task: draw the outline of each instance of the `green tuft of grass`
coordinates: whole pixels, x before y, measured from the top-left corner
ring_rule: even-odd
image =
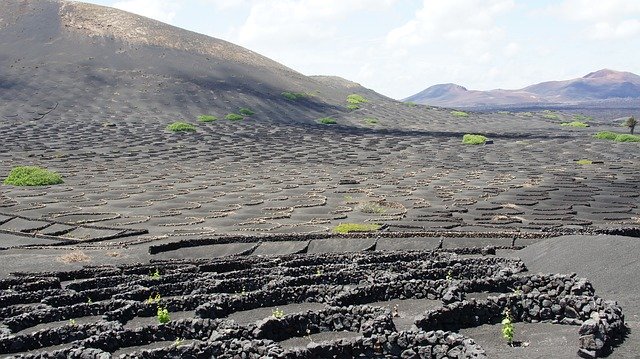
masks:
[[[347,102],[350,104],[360,104],[369,102],[368,100],[361,95],[357,94],[351,94],[347,96]]]
[[[379,123],[379,120],[375,118],[365,118],[364,121],[365,123],[370,125],[374,125]]]
[[[19,166],[12,169],[7,178],[2,182],[7,185],[20,186],[44,186],[60,184],[64,182],[62,178],[58,173],[47,170],[46,169],[34,166]]]
[[[351,111],[352,111],[360,109],[360,106],[356,104],[349,104],[345,107]]]
[[[218,120],[218,117],[210,115],[202,115],[198,116],[198,121],[203,122],[212,122]]]
[[[337,121],[334,119],[330,117],[326,117],[318,120],[319,123],[327,125],[336,124],[337,124]]]
[[[191,124],[184,122],[175,122],[167,126],[167,130],[171,131],[172,132],[191,132],[196,131],[196,127],[192,124]]]
[[[469,134],[465,134],[463,137],[462,143],[465,144],[472,145],[476,145],[485,144],[488,138],[482,135]]]
[[[586,128],[591,126],[583,122],[577,121],[573,121],[571,122],[561,123],[561,126],[575,127],[580,128]]]
[[[333,232],[341,234],[344,234],[358,232],[371,232],[379,230],[382,226],[379,224],[369,224],[347,223],[342,223],[333,228]]]
[[[305,93],[289,92],[282,92],[281,95],[286,99],[291,101],[295,101],[307,98],[309,96]]]
[[[640,135],[622,134],[609,131],[602,131],[593,136],[598,139],[612,140],[618,142],[640,142]]]
[[[451,115],[458,117],[469,117],[469,114],[467,112],[455,110],[454,111],[450,111]]]
[[[240,108],[238,112],[242,115],[247,116],[251,116],[255,114],[255,112],[250,109],[246,108]]]
[[[577,164],[582,165],[589,165],[593,164],[593,161],[586,159],[583,159],[576,161]]]
[[[227,115],[226,114],[225,119],[232,121],[239,121],[244,119],[245,118],[241,115],[233,113],[231,113]]]
[[[415,107],[418,105],[414,102],[408,101],[410,102],[405,102],[404,104],[409,107]]]

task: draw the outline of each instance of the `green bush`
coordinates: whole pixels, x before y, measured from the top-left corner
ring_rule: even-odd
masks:
[[[351,111],[353,111],[361,108],[360,107],[360,106],[356,104],[349,104],[345,107]]]
[[[22,186],[43,186],[59,184],[64,182],[62,178],[58,173],[46,170],[46,169],[34,166],[20,166],[12,169],[7,178],[2,182],[7,185]]]
[[[560,117],[556,114],[551,113],[547,113],[543,115],[543,118],[553,120],[558,120],[559,118]]]
[[[409,107],[416,107],[417,105],[416,103],[409,101],[410,102],[405,102],[404,104]]]
[[[476,145],[485,144],[488,138],[482,135],[469,134],[465,134],[463,137],[463,141],[462,142],[463,144]]]
[[[250,109],[246,108],[242,108],[238,110],[241,115],[250,116],[251,116],[255,114],[255,112]]]
[[[226,114],[225,119],[232,121],[239,121],[244,119],[245,118],[241,115],[233,113],[231,113],[227,115]]]
[[[350,104],[358,104],[370,102],[367,99],[362,96],[358,94],[352,94],[347,96],[347,102]]]
[[[193,125],[188,123],[182,122],[175,122],[167,126],[167,130],[174,132],[191,132],[196,131],[196,127]]]
[[[607,131],[602,132],[598,132],[594,137],[600,139],[612,140],[618,142],[640,142],[640,135],[623,134]]]
[[[169,312],[167,308],[158,306],[157,311],[157,319],[159,323],[164,324],[170,322],[170,317]]]
[[[285,99],[292,101],[296,101],[298,100],[307,98],[309,96],[305,93],[287,92],[282,92],[281,96],[282,95]]]
[[[378,119],[374,118],[365,118],[364,121],[366,124],[374,125],[379,123]]]
[[[615,139],[618,135],[618,134],[613,132],[607,131],[601,131],[603,132],[599,132],[593,136],[598,139],[615,140]]]
[[[582,159],[575,162],[578,164],[583,165],[588,165],[593,164],[593,161],[586,159]]]
[[[619,134],[614,140],[614,141],[619,142],[640,142],[640,137],[639,135],[623,134]]]
[[[219,119],[215,116],[209,115],[201,115],[199,116],[198,117],[198,121],[203,122],[212,122],[217,120]]]
[[[451,114],[452,115],[458,117],[468,117],[469,115],[469,114],[463,111],[462,111],[455,110],[450,112]]]
[[[561,126],[575,127],[582,128],[590,127],[589,125],[583,122],[577,121],[573,121],[571,122],[561,123]]]
[[[327,125],[333,124],[337,124],[337,121],[334,119],[330,117],[326,117],[318,120],[319,123]]]
[[[333,228],[333,232],[343,234],[351,233],[356,232],[371,232],[379,230],[382,226],[379,224],[368,224],[346,223],[342,223]]]

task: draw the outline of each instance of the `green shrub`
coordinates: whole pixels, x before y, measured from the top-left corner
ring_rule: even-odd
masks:
[[[640,137],[639,135],[623,134],[618,134],[614,140],[614,141],[619,142],[640,142]]]
[[[361,108],[360,107],[360,106],[356,104],[349,104],[345,107],[351,111],[353,111]]]
[[[196,131],[196,127],[192,124],[191,124],[184,122],[175,122],[167,126],[167,130],[174,132],[191,132]]]
[[[201,115],[199,116],[198,117],[198,121],[203,122],[212,122],[217,120],[219,119],[215,116],[209,115]]]
[[[553,120],[558,120],[559,118],[560,117],[556,114],[552,113],[547,113],[543,115],[543,118]]]
[[[600,139],[612,140],[618,142],[640,142],[640,135],[623,134],[607,131],[603,131],[598,133],[593,137]]]
[[[157,311],[157,319],[159,323],[164,324],[170,322],[170,317],[169,312],[167,308],[158,306]]]
[[[576,127],[583,128],[590,127],[589,125],[583,122],[577,121],[573,121],[571,122],[561,123],[561,126]]]
[[[485,144],[488,138],[482,135],[469,134],[465,134],[463,137],[463,141],[462,142],[463,144],[476,145]]]
[[[618,135],[618,134],[613,132],[607,131],[601,131],[603,132],[599,132],[593,136],[598,139],[615,140],[615,139]]]
[[[458,117],[468,117],[469,115],[469,114],[463,111],[462,111],[455,110],[450,112],[451,114],[452,115]]]
[[[410,102],[405,102],[404,104],[409,107],[415,107],[418,105],[414,102],[408,101]]]
[[[578,164],[583,165],[589,165],[593,164],[593,161],[586,159],[582,159],[575,162]]]
[[[226,114],[225,119],[232,121],[239,121],[244,119],[245,118],[241,115],[233,113],[231,113],[227,115]]]
[[[326,117],[318,120],[319,123],[327,125],[333,124],[337,124],[337,121],[334,119],[330,117]]]
[[[365,118],[364,121],[366,124],[374,125],[379,123],[378,119],[374,118]]]
[[[59,184],[64,182],[62,178],[58,173],[46,170],[46,169],[34,166],[20,166],[12,169],[7,178],[2,182],[7,185],[22,186],[43,186]]]
[[[298,100],[307,98],[309,96],[305,93],[287,92],[282,92],[281,96],[282,95],[285,99],[292,101],[296,101]]]
[[[379,230],[382,226],[379,224],[368,224],[346,223],[342,223],[333,228],[333,232],[341,234],[345,234],[355,232],[371,232]]]
[[[250,116],[251,116],[255,114],[255,112],[250,109],[246,108],[242,108],[238,110],[241,115]]]
[[[352,94],[347,96],[347,102],[351,104],[358,104],[370,102],[367,99],[362,96],[358,94]]]
[[[382,205],[378,202],[372,201],[365,201],[367,202],[363,202],[359,203],[356,207],[356,210],[358,210],[363,213],[370,214],[381,214],[385,213],[387,209]]]

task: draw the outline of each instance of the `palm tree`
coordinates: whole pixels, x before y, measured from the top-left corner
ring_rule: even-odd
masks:
[[[634,133],[634,129],[637,123],[637,120],[633,117],[629,117],[625,122],[625,126],[629,127],[630,129],[630,133],[632,134]]]

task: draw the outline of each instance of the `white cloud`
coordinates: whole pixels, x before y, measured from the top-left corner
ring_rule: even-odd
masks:
[[[424,0],[422,8],[416,12],[415,17],[403,25],[390,31],[387,36],[387,43],[391,45],[404,44],[414,46],[444,39],[461,40],[466,42],[483,41],[488,40],[502,32],[495,22],[497,16],[513,8],[514,4],[512,0],[490,0],[486,1],[476,0],[450,0],[446,1],[432,0]]]
[[[113,4],[113,7],[157,20],[167,23],[171,23],[175,17],[176,13],[180,6],[180,1],[176,0],[127,0],[123,1],[119,1]]]
[[[284,45],[291,46],[292,42],[296,43],[330,39],[338,35],[337,30],[337,25],[351,14],[358,11],[387,8],[398,0],[354,0],[347,2],[339,0],[253,0],[249,15],[246,21],[237,31],[237,38],[240,43],[263,46],[270,45],[280,46]]]
[[[565,0],[561,4],[549,7],[547,11],[552,14],[571,21],[580,22],[584,23],[583,32],[591,39],[605,40],[629,38],[640,34],[640,1],[636,0]]]

